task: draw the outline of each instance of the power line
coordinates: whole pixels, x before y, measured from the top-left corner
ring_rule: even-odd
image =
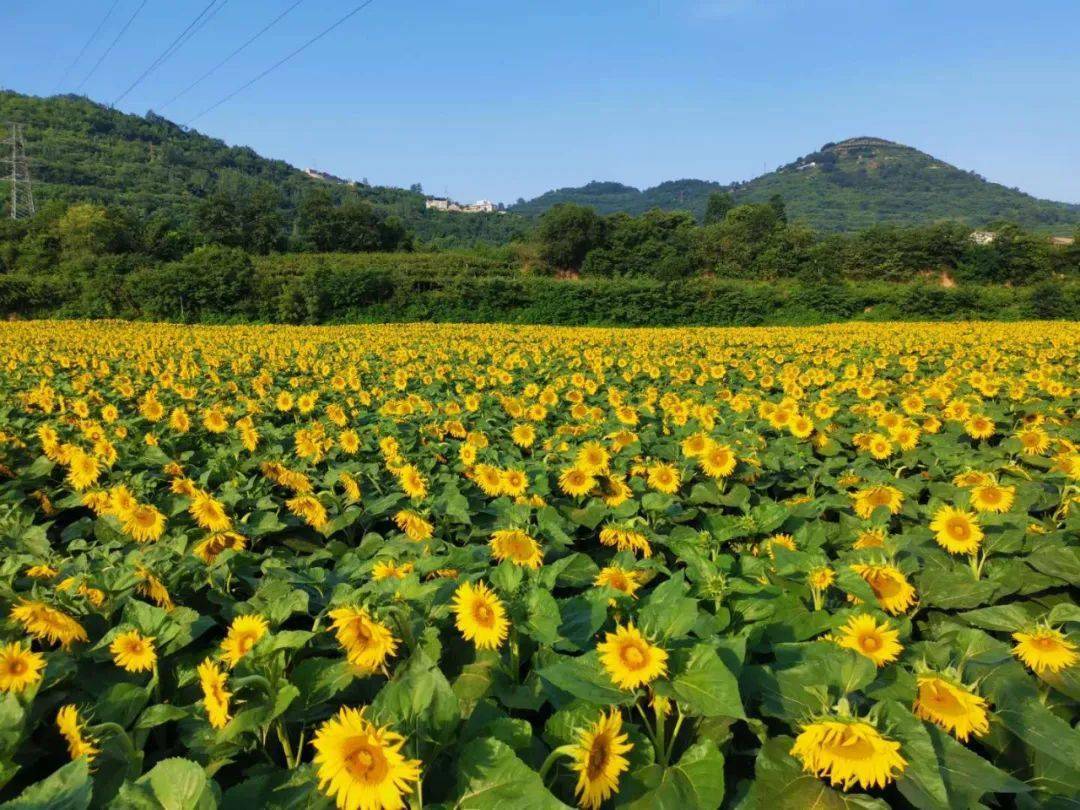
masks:
[[[143,0],[118,33],[114,39],[99,58],[89,72],[75,89],[76,91],[80,90],[93,75],[111,52],[138,15],[146,5],[149,0]]]
[[[149,75],[171,57],[192,36],[208,21],[227,4],[228,0],[224,0],[208,17],[208,12],[217,4],[218,0],[211,0],[206,6],[148,67],[109,105],[114,106],[122,100]]]
[[[186,126],[225,103],[301,53],[316,42],[320,40],[351,18],[370,5],[375,0],[365,0],[330,26],[241,86],[192,118],[187,121]]]
[[[160,112],[193,89],[238,55],[273,27],[304,1],[296,0],[296,1],[221,61],[158,108]]]
[[[113,0],[105,15],[91,34],[84,44],[76,57],[68,66],[54,89],[54,93],[60,89],[66,81],[72,71],[85,54],[89,47],[97,37],[121,0]]]

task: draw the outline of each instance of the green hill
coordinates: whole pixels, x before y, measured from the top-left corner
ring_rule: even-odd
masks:
[[[961,220],[975,227],[1004,219],[1032,229],[1070,233],[1080,221],[1080,205],[1043,200],[989,181],[972,172],[963,171],[914,148],[876,138],[859,137],[826,146],[749,182],[726,185],[698,180],[673,181],[642,190],[617,183],[593,182],[581,187],[558,189],[512,207],[515,212],[534,217],[557,203],[571,202],[595,207],[600,213],[625,212],[635,214],[654,208],[687,210],[700,217],[704,212],[709,193],[729,191],[737,203],[766,201],[777,193],[784,199],[789,216],[822,231],[849,231],[883,223],[915,225],[946,219]]]
[[[425,210],[424,195],[404,189],[328,182],[312,178],[284,161],[264,158],[248,147],[230,146],[223,141],[180,126],[151,112],[144,116],[128,115],[79,96],[34,97],[0,90],[0,137],[6,137],[6,122],[19,122],[24,126],[37,206],[53,201],[69,203],[87,201],[130,207],[142,214],[159,214],[183,220],[190,217],[198,201],[219,191],[245,193],[267,185],[277,191],[284,220],[289,224],[303,195],[315,188],[324,187],[339,201],[351,196],[364,199],[386,214],[399,216],[420,241],[448,247],[471,244],[477,240],[501,243],[524,233],[529,225],[519,216],[490,214],[456,215]],[[0,179],[0,193],[7,191],[7,184]]]

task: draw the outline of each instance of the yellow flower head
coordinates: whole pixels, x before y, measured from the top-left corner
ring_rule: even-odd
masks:
[[[640,574],[636,571],[615,566],[609,566],[601,569],[593,584],[597,587],[610,587],[627,595],[633,597],[641,584]]]
[[[668,653],[660,647],[652,645],[632,623],[625,626],[617,626],[615,632],[606,634],[605,641],[597,646],[601,661],[608,674],[620,688],[630,690],[649,683],[657,678],[666,675]]]
[[[885,621],[879,625],[870,614],[859,614],[851,617],[844,627],[842,627],[836,640],[839,646],[851,649],[868,658],[879,668],[898,658],[902,650],[902,646],[898,640],[899,633]]]
[[[157,658],[153,643],[154,637],[144,637],[135,629],[116,635],[109,648],[116,665],[129,672],[135,673],[152,670],[156,664]]]
[[[864,789],[875,787],[883,788],[897,777],[906,767],[906,761],[900,754],[900,744],[884,736],[867,722],[843,720],[824,720],[806,725],[796,739],[790,753],[800,761],[805,772],[827,778],[831,784],[847,790],[855,784]]]
[[[1080,655],[1077,651],[1077,645],[1068,640],[1060,631],[1047,627],[1040,627],[1024,632],[1016,632],[1011,635],[1016,642],[1012,653],[1036,673],[1041,674],[1048,671],[1054,673],[1073,666],[1080,660]]]
[[[903,493],[894,487],[886,485],[876,485],[861,489],[852,494],[855,513],[864,519],[869,519],[875,510],[880,507],[886,507],[892,515],[899,513],[903,500]]]
[[[917,594],[902,572],[892,565],[878,565],[856,564],[851,567],[871,587],[882,609],[893,615],[901,614],[914,604]]]
[[[221,652],[230,669],[234,668],[258,642],[265,635],[269,628],[267,621],[261,616],[254,614],[239,615],[233,619],[226,637],[221,643]]]
[[[935,541],[952,554],[973,554],[978,550],[984,535],[979,525],[977,516],[973,513],[944,505],[935,512],[929,528],[935,532]]]
[[[596,485],[596,479],[592,474],[576,466],[562,470],[559,480],[559,487],[566,494],[575,498],[581,497],[591,491]]]
[[[57,713],[56,722],[57,727],[67,743],[70,757],[73,760],[83,757],[90,763],[101,750],[95,746],[96,741],[85,732],[85,723],[80,716],[76,707],[72,703],[62,707]]]
[[[46,664],[45,660],[40,654],[33,652],[19,642],[12,642],[0,648],[0,692],[10,692],[19,693],[42,680],[42,672]]]
[[[538,542],[525,532],[519,529],[504,529],[493,532],[490,543],[492,556],[497,560],[501,561],[508,560],[517,565],[538,570],[543,565],[543,552]]]
[[[390,629],[373,618],[364,607],[349,607],[336,608],[329,613],[338,643],[342,646],[350,663],[365,672],[371,673],[382,667],[388,658],[395,654],[398,643]]]
[[[87,641],[88,637],[84,628],[75,619],[59,610],[39,601],[22,599],[11,611],[11,617],[21,625],[27,633],[39,640],[45,640],[53,644],[60,644],[66,651],[74,641]]]
[[[1004,486],[994,483],[990,483],[974,487],[971,492],[971,505],[979,512],[1005,513],[1011,509],[1015,496],[1015,486]]]
[[[229,700],[232,694],[226,690],[227,676],[219,670],[213,660],[207,659],[198,666],[197,670],[203,695],[203,704],[208,716],[211,726],[216,729],[224,728],[231,718],[229,711]]]
[[[598,810],[602,803],[618,791],[619,776],[629,768],[629,762],[625,756],[633,748],[626,733],[622,732],[622,716],[616,708],[606,714],[602,713],[593,725],[579,732],[576,743],[570,748],[570,755],[573,761],[570,767],[579,773],[575,790],[580,806],[589,810]]]
[[[401,750],[406,739],[385,727],[377,727],[365,718],[363,711],[343,706],[338,714],[323,723],[311,743],[316,750],[313,763],[317,771],[320,790],[336,803],[338,810],[402,810],[405,806],[403,798],[413,792],[413,787],[420,779],[421,761],[406,759]]]
[[[456,626],[466,640],[471,641],[480,649],[497,649],[506,637],[509,630],[509,622],[506,617],[505,608],[497,597],[483,582],[471,583],[466,582],[459,586],[454,595],[453,608],[456,618]]]
[[[988,709],[986,701],[961,683],[933,674],[924,674],[917,677],[917,695],[911,711],[918,717],[934,723],[966,743],[971,734],[982,735],[989,731]]]

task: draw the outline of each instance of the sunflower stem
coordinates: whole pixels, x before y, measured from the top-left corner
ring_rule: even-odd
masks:
[[[654,710],[656,718],[656,738],[659,743],[658,757],[662,765],[667,766],[667,747],[665,737],[665,721],[666,715],[659,705],[654,702]]]
[[[665,753],[665,760],[664,764],[667,765],[682,727],[685,717],[680,708],[677,706],[678,715],[671,737],[668,747]]]
[[[295,767],[294,761],[295,757],[291,744],[281,722],[275,723],[276,733],[285,755],[286,765],[291,768]]]
[[[566,745],[555,748],[546,758],[539,771],[540,780],[544,782],[548,774],[560,757],[565,756],[569,756],[573,750],[573,746],[569,745]]]

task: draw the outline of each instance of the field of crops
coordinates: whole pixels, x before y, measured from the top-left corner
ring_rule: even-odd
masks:
[[[313,328],[40,322],[0,324],[0,796],[19,808],[515,808],[890,808],[1075,808],[1080,780],[1080,324],[847,325],[823,328],[632,330],[411,325]]]

